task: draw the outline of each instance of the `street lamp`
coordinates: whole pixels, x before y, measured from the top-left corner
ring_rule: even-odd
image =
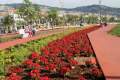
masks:
[[[99,23],[101,24],[102,23],[101,18],[102,18],[101,13],[101,8],[102,0],[99,0]]]
[[[60,7],[61,9],[64,8],[64,0],[59,0],[60,4]],[[64,19],[64,12],[65,11],[61,10],[61,15]]]
[[[59,0],[60,4],[60,7],[63,8],[64,8],[64,0]],[[64,11],[61,10],[63,19],[65,21]],[[63,27],[63,34],[65,32],[64,29],[64,24]]]

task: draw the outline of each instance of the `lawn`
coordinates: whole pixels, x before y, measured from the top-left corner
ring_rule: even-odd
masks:
[[[109,32],[110,34],[115,35],[119,37],[120,37],[120,24],[117,24],[119,25],[115,25],[117,26],[115,27],[110,31]]]
[[[8,37],[0,37],[0,43],[5,42],[11,41],[17,39],[21,38],[20,37],[19,35],[14,35],[16,36]]]
[[[3,50],[0,51],[0,66],[1,64],[0,69],[0,75],[5,75],[5,66],[8,67],[12,65],[17,65],[22,62],[22,61],[26,59],[27,56],[31,54],[32,50],[33,51],[39,52],[41,50],[39,49],[45,46],[50,42],[55,40],[58,39],[62,38],[64,36],[76,31],[80,30],[80,28],[77,28],[73,29],[75,28],[71,28],[67,30],[66,29],[64,33],[55,34],[41,39],[32,41],[27,43],[11,47],[7,49]]]

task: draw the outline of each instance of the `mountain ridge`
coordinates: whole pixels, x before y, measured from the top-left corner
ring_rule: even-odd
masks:
[[[49,9],[52,8],[57,8],[61,10],[68,11],[82,12],[89,13],[97,13],[101,10],[102,15],[103,14],[107,14],[116,16],[120,16],[120,8],[111,7],[103,5],[99,5],[93,4],[95,5],[82,6],[74,8],[65,8],[53,7],[44,5],[34,4],[36,5],[40,8],[44,9],[45,8]],[[11,4],[4,4],[4,6],[7,6],[13,8],[17,8],[21,6],[22,5],[24,4],[21,3],[15,3]],[[0,8],[1,8],[1,7],[0,6]]]

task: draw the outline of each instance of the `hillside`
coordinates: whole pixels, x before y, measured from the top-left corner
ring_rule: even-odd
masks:
[[[103,14],[107,14],[112,15],[120,16],[120,8],[115,8],[102,5],[88,5],[90,6],[85,6],[68,9],[66,8],[61,9],[60,7],[59,9],[67,11],[73,11],[80,12],[93,13],[98,13],[101,8],[102,15]],[[6,8],[10,7],[17,8],[21,6],[22,5],[24,4],[16,3],[18,4],[14,3],[12,4],[6,4],[4,5],[8,7],[4,7]],[[42,9],[45,9],[43,8],[48,9],[53,8],[53,7],[42,5],[36,5]],[[4,8],[0,6],[0,10],[1,12]]]

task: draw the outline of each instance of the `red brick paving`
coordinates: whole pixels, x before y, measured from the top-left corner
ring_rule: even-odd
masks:
[[[88,34],[90,40],[92,45],[97,57],[99,63],[101,67],[106,78],[106,80],[120,80],[120,61],[119,63],[120,59],[120,37],[113,36],[107,33],[107,31],[111,30],[114,26],[115,28],[115,25],[109,25],[109,26],[101,28]]]

